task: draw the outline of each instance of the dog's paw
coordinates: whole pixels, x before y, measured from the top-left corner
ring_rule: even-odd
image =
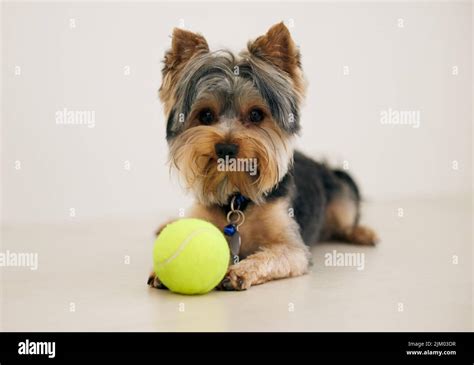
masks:
[[[151,287],[158,289],[167,289],[167,288],[158,278],[154,272],[151,272],[151,273],[147,281],[147,284]]]
[[[249,289],[254,281],[255,273],[252,268],[252,265],[248,265],[244,262],[240,262],[240,263],[230,266],[226,275],[219,285],[217,286],[216,290],[237,291],[241,291]]]
[[[379,241],[379,239],[375,231],[368,227],[364,226],[356,226],[353,230],[350,235],[350,238],[351,242],[361,245],[372,246],[376,245]]]

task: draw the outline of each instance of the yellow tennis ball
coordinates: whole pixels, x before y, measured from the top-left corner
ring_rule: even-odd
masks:
[[[199,219],[181,219],[166,226],[156,239],[153,253],[155,273],[163,284],[173,292],[184,294],[204,294],[215,288],[223,278],[229,265],[230,253],[227,242],[223,234],[217,227],[210,223]]]

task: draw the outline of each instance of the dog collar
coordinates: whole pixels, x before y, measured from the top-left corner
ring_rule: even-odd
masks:
[[[244,211],[250,201],[251,200],[239,193],[234,193],[229,199],[228,204],[224,207],[226,214],[230,211],[233,210],[237,210]]]

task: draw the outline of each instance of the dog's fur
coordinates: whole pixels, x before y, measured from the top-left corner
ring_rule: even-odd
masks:
[[[237,56],[227,51],[210,52],[206,40],[200,35],[180,29],[174,29],[171,48],[165,55],[162,86],[159,93],[167,119],[166,133],[169,146],[171,167],[178,172],[188,190],[193,192],[197,201],[188,216],[210,221],[222,230],[227,223],[226,218],[231,198],[238,193],[250,199],[244,205],[245,222],[239,229],[242,238],[241,261],[231,266],[219,289],[242,290],[271,280],[307,274],[310,263],[309,245],[318,241],[332,239],[372,246],[376,240],[374,231],[359,225],[360,194],[356,185],[348,174],[340,170],[333,170],[293,150],[294,139],[300,129],[299,110],[304,98],[306,86],[300,62],[300,54],[284,24],[280,23],[270,28],[266,34],[249,43],[247,49]],[[253,176],[245,171],[222,171],[217,168],[216,144],[232,145],[236,147],[234,158],[256,158],[258,172]],[[155,287],[163,287],[152,272],[148,283]]]

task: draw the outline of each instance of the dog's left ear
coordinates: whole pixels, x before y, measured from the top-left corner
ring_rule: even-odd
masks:
[[[287,73],[293,78],[298,77],[301,71],[300,58],[300,53],[291,36],[289,31],[282,21],[269,29],[265,35],[259,37],[254,41],[248,43],[248,49],[251,54],[270,63]]]

